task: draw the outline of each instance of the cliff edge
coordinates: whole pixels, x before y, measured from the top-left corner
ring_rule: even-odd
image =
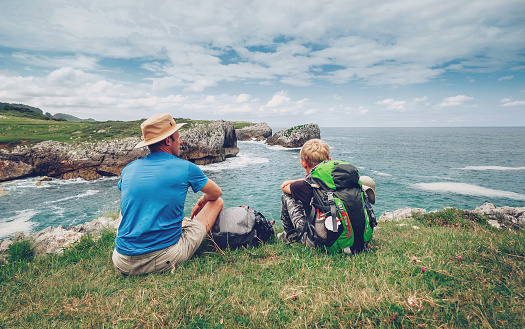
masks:
[[[12,180],[27,177],[44,175],[58,178],[67,179],[80,177],[90,181],[105,176],[117,176],[129,162],[146,156],[149,152],[148,148],[134,149],[135,145],[140,142],[141,137],[129,137],[127,138],[92,142],[68,143],[53,141],[45,141],[32,146],[18,146],[10,151],[6,149],[0,150],[0,181]],[[228,157],[238,154],[237,141],[233,124],[226,121],[214,121],[208,124],[200,124],[180,132],[183,142],[180,157],[198,164],[204,164],[223,161]]]

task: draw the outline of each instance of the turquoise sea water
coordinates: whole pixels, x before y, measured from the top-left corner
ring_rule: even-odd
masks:
[[[500,206],[525,207],[525,127],[515,128],[321,128],[321,136],[331,147],[331,158],[347,161],[358,167],[361,174],[370,176],[375,180],[377,201],[374,209],[378,218],[383,212],[408,207],[415,207],[433,210],[451,206],[471,210],[487,201]],[[40,187],[34,186],[39,178],[31,178],[7,183],[0,186],[10,193],[0,197],[0,239],[12,235],[17,231],[34,232],[49,226],[79,224],[101,216],[105,211],[118,211],[120,194],[117,188],[118,177],[89,181],[78,179],[65,181],[57,180],[46,182]],[[299,149],[287,149],[258,142],[237,142],[240,149],[238,156],[221,163],[202,166],[203,171],[223,189],[226,207],[247,205],[263,213],[267,218],[279,221],[280,203],[280,183],[285,180],[304,177],[305,173],[299,163]],[[199,195],[189,191],[185,209],[188,216]]]

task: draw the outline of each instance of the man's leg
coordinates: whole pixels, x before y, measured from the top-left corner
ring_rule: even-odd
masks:
[[[207,202],[197,215],[182,228],[182,233],[179,242],[172,246],[167,248],[165,253],[164,253],[155,260],[156,271],[164,271],[170,268],[174,268],[178,265],[190,259],[199,247],[213,226],[217,218],[219,213],[222,210],[224,203],[220,198],[216,200]]]
[[[208,201],[198,214],[192,220],[197,220],[201,222],[206,228],[206,233],[209,233],[215,222],[220,212],[223,208],[224,204],[223,200],[220,198],[214,201]]]
[[[301,231],[306,223],[306,217],[302,202],[293,198],[289,194],[283,193],[281,200],[281,222],[283,226],[284,230],[286,234],[286,240],[289,242],[295,242],[298,238],[297,231]]]

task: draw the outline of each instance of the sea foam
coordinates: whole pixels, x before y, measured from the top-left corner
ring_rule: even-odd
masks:
[[[3,238],[12,235],[16,232],[30,232],[31,228],[35,223],[29,220],[36,215],[38,212],[32,209],[22,211],[17,211],[15,216],[5,219],[0,222],[0,238]]]
[[[255,157],[251,154],[244,154],[240,153],[235,157],[228,158],[222,162],[205,165],[198,166],[204,171],[219,171],[227,169],[236,169],[246,167],[250,165],[260,164],[269,162],[268,158],[259,157]]]
[[[44,204],[50,204],[67,201],[73,199],[78,199],[90,196],[96,194],[100,192],[99,190],[88,190],[85,192],[77,195],[66,197],[61,199],[49,201],[44,202]]]
[[[423,190],[439,192],[448,192],[465,195],[478,196],[497,198],[507,198],[516,200],[525,201],[525,195],[520,194],[508,191],[496,190],[475,185],[463,183],[435,182],[437,183],[420,183],[414,184],[415,187]]]
[[[511,167],[493,166],[467,166],[463,168],[458,168],[461,170],[471,170],[480,171],[495,170],[500,171],[519,170],[525,170],[525,167]]]
[[[381,176],[392,176],[391,174],[385,173],[379,171],[373,170],[370,171],[376,175]]]

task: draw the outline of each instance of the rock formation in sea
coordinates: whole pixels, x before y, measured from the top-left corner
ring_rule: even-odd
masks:
[[[267,124],[263,122],[264,123],[259,123],[239,129],[235,129],[236,134],[238,140],[243,141],[254,140],[252,139],[258,140],[262,140],[266,139],[272,135],[272,129]]]
[[[118,140],[108,140],[78,143],[66,143],[54,141],[45,141],[32,146],[19,146],[10,151],[4,149],[0,149],[0,181],[4,181],[34,176],[50,176],[56,178],[68,179],[80,177],[90,181],[105,176],[113,176],[120,175],[121,171],[129,162],[143,157],[150,153],[148,148],[134,149],[135,145],[140,141],[141,137],[129,137]],[[221,121],[215,121],[205,125],[201,124],[180,132],[184,143],[181,148],[181,158],[187,159],[198,164],[203,164],[222,161],[229,156],[235,156],[238,152],[235,131],[231,122]]]
[[[239,151],[237,144],[237,139],[235,130],[231,122],[219,120],[221,121],[214,121],[208,124],[200,124],[193,127],[180,133],[183,143],[181,147],[181,158],[186,159],[200,165],[224,161],[228,157],[236,156]]]
[[[272,136],[267,138],[267,144],[272,145],[280,145],[284,147],[290,148],[295,147],[301,147],[307,140],[313,139],[320,138],[320,127],[316,124],[305,124],[281,130],[277,132]]]

